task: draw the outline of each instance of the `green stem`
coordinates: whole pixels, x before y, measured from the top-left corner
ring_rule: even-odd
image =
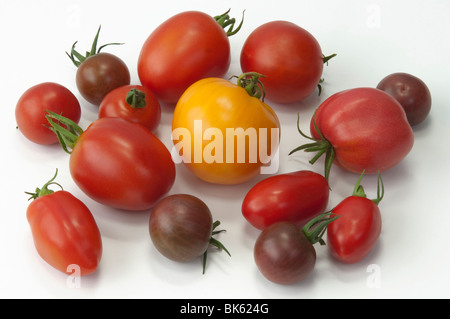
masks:
[[[330,211],[319,215],[308,222],[302,229],[303,232],[307,238],[313,245],[318,242],[322,245],[325,245],[325,242],[322,237],[326,230],[329,224],[341,216],[335,214]]]
[[[126,101],[129,106],[133,108],[143,108],[146,106],[145,93],[135,88],[132,88],[128,93],[126,97]]]
[[[36,188],[34,193],[32,192],[24,192],[27,194],[32,196],[28,199],[30,200],[32,199],[34,200],[39,197],[45,196],[54,193],[54,191],[47,188],[51,185],[57,185],[62,189],[64,188],[59,184],[55,182],[54,181],[57,175],[58,171],[58,169],[57,168],[55,174],[52,179],[50,179],[47,183],[42,186],[42,188]]]
[[[247,72],[245,73],[244,73],[238,77],[236,76],[232,76],[232,78],[236,77],[237,79],[237,85],[245,89],[250,96],[255,97],[264,101],[265,95],[265,90],[264,86],[260,80],[259,78],[264,77],[266,76],[256,72]]]
[[[209,242],[210,244],[211,245],[219,249],[225,251],[230,257],[231,255],[224,245],[219,241],[216,239],[212,237],[217,234],[226,231],[224,230],[214,230],[220,225],[220,221],[215,221],[213,224],[211,237]],[[207,257],[207,250],[206,250],[203,255],[203,274],[205,273]]]
[[[241,28],[243,24],[244,19],[244,15],[245,9],[243,12],[241,21],[237,28],[235,30],[234,27],[236,22],[235,18],[231,18],[231,20],[228,14],[229,13],[231,9],[230,9],[223,14],[215,16],[214,18],[217,22],[225,31],[228,37],[229,37],[238,33]],[[228,30],[225,30],[226,26],[227,27],[229,26]]]
[[[54,132],[57,136],[60,143],[65,152],[71,155],[71,151],[74,147],[77,142],[79,137],[83,132],[82,128],[78,124],[71,120],[58,114],[48,110],[46,110],[47,114],[45,115],[50,125],[48,128]],[[53,121],[56,120],[57,122]]]
[[[381,175],[380,170],[377,175],[377,198],[371,200],[377,205],[380,203],[384,196],[384,186]],[[363,170],[363,171],[359,177],[355,186],[352,196],[355,196],[367,198],[367,196],[361,183],[365,170]]]

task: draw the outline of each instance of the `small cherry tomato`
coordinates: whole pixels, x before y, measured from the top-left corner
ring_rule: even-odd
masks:
[[[408,121],[412,127],[424,121],[430,112],[432,101],[431,94],[426,84],[422,80],[417,77],[407,73],[393,73],[382,79],[376,87],[386,92],[395,98],[403,107],[406,113]]]
[[[151,33],[143,45],[138,60],[138,73],[141,83],[155,93],[158,99],[165,103],[176,103],[185,90],[193,83],[203,78],[210,77],[221,77],[225,75],[230,65],[230,46],[228,37],[237,33],[243,22],[234,30],[235,19],[230,19],[227,12],[219,16],[212,17],[202,12],[194,11],[187,11],[175,15],[164,22]],[[227,31],[223,29],[229,27]]]
[[[276,222],[281,221],[289,221],[293,223],[298,227],[302,227],[312,218],[324,212],[327,206],[329,197],[329,188],[328,183],[322,175],[311,171],[304,170],[295,172],[271,176],[259,182],[251,188],[244,198],[242,205],[242,214],[250,224],[259,229],[263,229]]]
[[[265,87],[267,99],[279,103],[291,103],[299,101],[312,94],[315,89],[319,86],[319,95],[321,88],[320,83],[324,64],[335,54],[324,58],[320,45],[311,33],[295,24],[287,21],[271,21],[260,26],[253,31],[246,40],[241,51],[240,62],[243,72],[257,72],[266,76],[261,80]]]
[[[130,73],[125,62],[115,55],[108,53],[100,52],[105,46],[118,43],[111,43],[101,46],[97,51],[97,42],[100,30],[100,26],[96,35],[90,52],[86,52],[86,56],[82,55],[75,50],[76,41],[72,47],[70,55],[67,54],[77,68],[76,77],[76,85],[81,95],[89,102],[98,106],[107,93],[118,87],[130,84]]]
[[[153,132],[156,131],[161,119],[161,108],[159,103],[155,96],[151,91],[144,87],[139,85],[126,85],[115,89],[108,93],[103,99],[99,107],[99,118],[106,117],[120,117],[132,122],[138,123],[143,125]]]
[[[275,283],[284,285],[293,284],[301,281],[308,277],[314,269],[316,261],[316,251],[313,245],[318,242],[322,245],[326,243],[322,240],[322,236],[328,225],[333,223],[338,217],[328,213],[324,213],[314,218],[301,228],[290,222],[284,221],[277,222],[269,226],[262,231],[255,242],[254,251],[254,257],[256,265],[265,278]]]
[[[266,167],[276,153],[279,144],[280,124],[277,115],[268,105],[258,98],[262,91],[258,84],[257,76],[251,76],[247,79],[245,74],[238,79],[238,85],[221,78],[206,78],[196,82],[188,88],[179,100],[174,111],[172,123],[172,136],[176,150],[189,170],[202,180],[217,184],[236,184],[245,182],[260,174],[262,168]]]
[[[408,122],[404,111],[399,102],[387,93],[375,88],[355,88],[336,93],[324,101],[317,109],[311,120],[310,127],[312,137],[305,136],[298,127],[300,134],[314,142],[300,146],[289,153],[291,154],[300,150],[317,152],[316,156],[309,162],[313,164],[322,154],[326,153],[325,168],[325,176],[328,180],[330,170],[333,163],[346,170],[360,174],[363,170],[368,174],[375,174],[379,171],[385,171],[399,164],[412,149],[414,142],[414,135],[411,127]]]
[[[60,137],[61,146],[70,154],[70,171],[73,179],[83,192],[94,200],[105,205],[119,209],[133,211],[149,209],[172,188],[175,178],[175,166],[170,153],[163,143],[144,126],[119,118],[101,118],[96,120],[84,131],[77,125],[54,113],[48,113],[48,117],[53,129]],[[65,128],[51,120],[57,119]]]
[[[73,93],[65,87],[59,84],[51,82],[45,82],[36,85],[26,90],[18,100],[15,111],[16,122],[21,133],[29,140],[37,144],[46,145],[58,143],[58,138],[48,127],[48,122],[45,116],[47,110],[49,110],[66,117],[77,123],[79,122],[81,115],[81,110],[79,102]]]
[[[208,246],[212,245],[229,253],[227,249],[218,241],[212,237],[221,231],[214,230],[221,223],[217,221],[213,223],[212,215],[210,210],[204,202],[195,196],[186,194],[176,194],[165,197],[156,204],[151,213],[149,223],[149,232],[153,243],[158,251],[167,258],[179,262],[189,262],[203,255],[203,273],[205,270]]]
[[[27,219],[29,223],[33,237],[35,247],[38,253],[49,265],[62,272],[66,273],[69,271],[68,266],[73,265],[78,266],[81,276],[87,275],[96,271],[100,262],[102,255],[102,240],[100,232],[96,222],[92,214],[86,205],[70,193],[64,190],[54,191],[48,189],[48,185],[57,184],[53,181],[56,177],[56,175],[40,189],[38,187],[35,193],[26,193],[32,195],[33,202],[27,207]]]
[[[382,224],[382,219],[378,205],[382,199],[384,194],[384,189],[380,173],[378,176],[378,195],[376,199],[371,200],[367,198],[363,188],[360,184],[363,174],[361,174],[352,196],[346,198],[341,202],[332,210],[334,214],[339,215],[339,219],[329,225],[327,229],[327,245],[332,256],[338,260],[345,263],[356,263],[363,259],[370,253],[377,242],[381,232]]]

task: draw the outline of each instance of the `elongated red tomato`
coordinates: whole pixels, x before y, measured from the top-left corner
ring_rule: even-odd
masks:
[[[272,224],[279,221],[288,221],[293,223],[298,227],[302,227],[310,220],[314,217],[324,212],[327,206],[329,197],[329,188],[328,183],[322,175],[311,171],[304,170],[290,173],[271,176],[259,182],[251,188],[245,197],[242,204],[242,214],[250,224],[259,229],[263,229]]]
[[[233,31],[234,19],[229,19],[227,14],[222,15],[214,18],[205,13],[197,11],[187,11],[175,15],[164,22],[152,32],[143,45],[138,60],[138,73],[141,83],[152,91],[160,101],[167,103],[176,103],[178,99],[189,86],[200,79],[208,77],[221,77],[225,75],[230,65],[230,46],[228,37],[238,31],[240,27]],[[227,21],[231,22],[231,28],[226,32],[223,27],[229,25]]]
[[[75,182],[83,192],[98,202],[111,207],[126,210],[145,210],[150,208],[164,195],[171,189],[175,179],[175,166],[170,153],[163,143],[144,126],[119,118],[105,118],[97,119],[84,131],[79,128],[71,127],[72,131],[79,133],[71,142],[69,138],[60,142],[70,149],[70,172]],[[70,123],[56,114],[52,114],[48,117],[58,119],[61,123],[70,127]],[[68,133],[54,123],[52,127],[62,135]]]
[[[27,207],[27,219],[31,228],[32,233],[35,246],[38,253],[45,261],[53,267],[65,273],[69,271],[68,266],[74,265],[79,267],[80,275],[87,275],[96,271],[100,262],[102,255],[102,242],[101,235],[95,220],[92,214],[86,205],[70,193],[63,190],[53,192],[46,187],[52,183],[56,176],[33,195],[34,201]]]
[[[336,215],[340,216],[337,220],[330,224],[327,229],[327,245],[333,257],[342,262],[347,263],[355,263],[361,261],[370,253],[377,242],[381,232],[382,224],[381,214],[378,205],[382,198],[384,193],[382,185],[381,175],[379,175],[379,189],[377,199],[372,200],[367,198],[362,186],[359,186],[362,176],[361,174],[352,196],[347,197],[336,206],[332,211]]]
[[[375,88],[355,88],[336,93],[323,102],[316,111],[311,121],[310,127],[313,143],[303,145],[295,149],[291,153],[302,149],[319,151],[327,154],[325,173],[327,180],[331,166],[333,162],[345,170],[357,173],[364,171],[368,174],[375,174],[379,171],[385,171],[399,164],[412,149],[414,142],[414,135],[411,127],[408,122],[405,112],[399,102],[387,93]]]

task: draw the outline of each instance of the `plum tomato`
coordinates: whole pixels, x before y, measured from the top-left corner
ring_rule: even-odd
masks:
[[[214,229],[221,224],[217,221],[213,223],[213,218],[210,209],[202,200],[195,196],[187,194],[174,194],[161,199],[152,210],[149,221],[149,231],[151,239],[156,248],[163,256],[174,261],[181,262],[189,262],[203,256],[203,272],[205,272],[207,253],[208,247],[212,245],[227,252],[230,255],[228,251],[219,241],[211,237],[224,230],[218,231]]]
[[[84,276],[92,273],[96,271],[99,265],[102,255],[102,240],[100,232],[96,222],[88,207],[81,201],[69,192],[63,190],[55,191],[48,188],[52,184],[60,185],[54,182],[57,172],[54,177],[41,188],[37,188],[35,193],[26,192],[33,200],[27,209],[26,215],[30,226],[36,250],[43,260],[56,269],[65,273],[72,270],[67,266],[76,265],[79,269],[79,275]]]
[[[140,85],[126,85],[117,88],[108,93],[103,99],[99,107],[98,118],[107,117],[120,117],[132,122],[138,123],[143,125],[153,132],[155,132],[160,123],[161,115],[161,107],[155,95],[148,89]]]
[[[70,154],[69,166],[72,177],[75,182],[83,192],[94,200],[107,206],[128,211],[148,210],[171,189],[175,179],[175,166],[170,153],[163,143],[145,127],[139,124],[128,121],[122,118],[107,117],[98,119],[91,123],[87,129],[83,130],[69,120],[54,113],[48,113],[48,117],[54,131],[59,137],[63,149]],[[68,128],[67,129],[50,120],[55,119]]]
[[[196,176],[202,180],[210,183],[231,185],[246,182],[258,175],[265,169],[271,169],[272,160],[277,153],[280,136],[280,125],[278,117],[271,107],[261,100],[263,91],[259,86],[257,76],[244,74],[238,78],[238,85],[222,78],[207,78],[197,81],[186,90],[178,101],[173,114],[172,125],[172,140],[183,164]]]
[[[344,263],[355,263],[360,261],[366,257],[373,249],[380,235],[382,226],[382,220],[380,210],[378,206],[384,195],[384,189],[381,174],[378,174],[378,183],[377,198],[372,200],[368,199],[363,188],[360,183],[364,173],[363,171],[355,187],[353,194],[342,201],[332,210],[334,214],[339,215],[339,219],[329,225],[327,229],[327,245],[332,256],[336,259]]]
[[[290,173],[275,175],[269,177],[257,183],[249,190],[244,199],[242,205],[242,213],[245,218],[250,224],[259,229],[263,229],[272,224],[279,221],[289,221],[293,223],[298,227],[302,227],[312,218],[324,212],[327,206],[329,197],[329,188],[328,183],[322,175],[308,170],[303,170]]]
[[[308,277],[314,269],[316,261],[316,251],[313,245],[318,242],[322,245],[326,245],[322,237],[327,227],[331,224],[339,217],[329,213],[324,213],[312,219],[302,228],[300,228],[291,222],[285,221],[275,222],[263,230],[258,237],[254,246],[254,256],[255,262],[259,270],[265,278],[274,283],[285,285],[293,284],[301,281]]]
[[[15,116],[18,128],[23,135],[29,140],[37,144],[46,145],[58,143],[58,138],[48,127],[48,122],[46,118],[46,109],[66,117],[77,123],[79,122],[81,115],[80,103],[72,92],[65,87],[57,83],[49,82],[45,82],[33,86],[28,89],[22,94],[17,103],[15,110]]]
[[[138,75],[142,85],[148,87],[157,97],[162,102],[175,104],[186,89],[195,82],[205,77],[223,77],[228,70],[231,61],[230,54],[230,46],[228,37],[237,33],[243,22],[234,30],[235,19],[228,16],[228,11],[221,15],[214,17],[200,11],[187,11],[179,13],[168,19],[160,25],[151,33],[142,46],[138,60]]]
[[[401,104],[405,111],[409,123],[412,126],[418,125],[426,119],[431,110],[432,100],[430,91],[426,84],[419,78],[411,74],[399,72],[400,73],[394,73],[387,76],[378,83],[377,88],[386,92],[392,96]]]
[[[318,153],[309,163],[313,164],[322,154],[326,154],[325,165],[325,176],[328,181],[331,165],[335,163],[345,170],[361,174],[362,170],[369,174],[375,174],[379,171],[385,171],[399,164],[412,149],[414,142],[414,135],[412,129],[407,120],[405,112],[397,100],[385,92],[375,88],[364,87],[345,90],[334,94],[324,101],[317,109],[311,119],[310,126],[312,137],[307,136],[298,128],[300,134],[314,142],[305,144],[293,150],[289,154],[302,150]]]
[[[93,42],[92,47],[90,52],[86,52],[85,57],[75,50],[76,41],[72,46],[70,54],[66,52],[69,57],[77,68],[76,77],[76,85],[82,97],[92,104],[98,106],[107,93],[116,88],[121,86],[130,84],[130,72],[125,62],[115,55],[100,51],[106,46],[121,43],[111,43],[103,45],[97,50],[97,42],[101,26],[99,28]]]
[[[299,101],[309,96],[318,87],[320,92],[321,88],[320,84],[324,64],[336,54],[325,57],[317,40],[310,32],[293,23],[286,21],[271,21],[256,28],[248,37],[244,43],[240,57],[241,72],[257,72],[266,76],[261,80],[264,85],[267,99],[277,103],[291,103]]]

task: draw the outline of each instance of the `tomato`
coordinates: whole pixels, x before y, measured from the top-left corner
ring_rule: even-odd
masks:
[[[53,122],[52,127],[61,137],[60,141],[66,151],[70,153],[70,171],[73,179],[83,192],[96,201],[105,205],[119,209],[132,211],[149,209],[172,188],[175,178],[175,166],[169,151],[161,141],[142,125],[130,122],[121,118],[100,118],[93,122],[85,131],[69,122],[64,118],[52,113],[47,117],[56,119],[69,127],[70,132]]]
[[[300,133],[314,142],[303,145],[291,151],[290,154],[302,149],[308,151],[318,151],[317,156],[311,160],[313,164],[321,154],[326,153],[325,170],[325,176],[328,180],[330,168],[333,162],[347,171],[358,173],[364,171],[368,174],[375,174],[379,171],[385,171],[399,164],[412,149],[414,142],[414,135],[412,129],[407,120],[405,112],[399,103],[391,96],[385,92],[374,88],[355,88],[336,93],[327,99],[319,106],[311,120],[310,127],[312,138]]]
[[[378,83],[377,88],[386,92],[392,96],[401,104],[405,111],[407,116],[408,121],[412,127],[419,124],[425,120],[430,112],[432,101],[431,94],[426,84],[422,80],[415,76],[407,73],[403,73],[394,73],[387,76]]]
[[[106,117],[120,117],[133,122],[141,124],[148,128],[150,131],[154,132],[160,123],[161,115],[161,107],[155,95],[148,89],[140,85],[126,85],[115,89],[108,93],[103,99],[99,107],[99,118]]]
[[[266,90],[266,97],[273,102],[282,103],[291,103],[299,101],[309,96],[318,87],[323,71],[323,64],[335,55],[324,58],[320,45],[311,33],[295,24],[287,21],[271,21],[256,28],[248,37],[244,43],[240,57],[240,64],[243,72],[257,72],[266,76],[262,80]]]
[[[141,83],[155,93],[158,99],[165,103],[175,103],[186,89],[195,82],[205,77],[221,77],[225,75],[230,65],[230,46],[228,37],[238,32],[242,24],[237,29],[233,30],[235,20],[230,18],[227,13],[216,17],[212,17],[202,12],[194,11],[187,11],[175,15],[164,22],[151,33],[142,46],[138,60],[138,75]],[[230,26],[227,32],[223,29]]]
[[[77,123],[79,122],[81,115],[81,110],[79,102],[73,93],[65,87],[59,84],[51,82],[45,82],[36,85],[28,89],[22,94],[17,103],[15,110],[15,116],[18,128],[23,135],[29,140],[37,144],[46,145],[58,143],[58,138],[48,127],[48,122],[45,116],[46,109],[62,115]]]
[[[305,279],[313,272],[317,258],[316,251],[313,245],[318,242],[322,245],[325,244],[322,237],[326,227],[333,223],[338,217],[328,213],[324,213],[312,219],[302,228],[300,228],[292,222],[284,221],[276,222],[270,225],[261,232],[256,241],[254,247],[254,257],[256,265],[263,276],[270,281],[279,284],[285,285],[297,283]]]
[[[195,196],[186,194],[175,194],[166,197],[159,201],[153,209],[150,216],[149,225],[149,231],[151,239],[157,250],[164,256],[174,261],[181,262],[189,262],[203,256],[203,273],[205,269],[207,254],[207,249],[211,245],[224,250],[230,255],[227,249],[218,241],[211,236],[221,232],[214,229],[221,223],[217,221],[213,223],[212,215],[210,210],[204,202]]]
[[[112,43],[101,46],[97,51],[97,42],[100,30],[99,27],[90,52],[86,52],[86,56],[83,56],[75,50],[76,41],[72,47],[70,55],[67,53],[77,68],[76,77],[76,85],[81,95],[89,102],[98,106],[107,93],[114,89],[124,85],[130,84],[130,73],[127,66],[124,61],[115,55],[108,53],[100,52],[105,46],[119,43]]]
[[[28,207],[26,214],[32,233],[35,247],[39,255],[50,265],[56,269],[65,273],[69,272],[68,265],[75,265],[79,267],[79,274],[82,276],[87,275],[96,271],[99,265],[102,255],[102,240],[100,232],[96,222],[91,212],[85,204],[69,192],[62,190],[56,192],[47,188],[54,183],[55,176],[40,189],[36,188],[36,193],[29,193],[34,200]]]
[[[327,245],[332,256],[338,260],[345,263],[355,263],[360,261],[366,257],[373,249],[380,235],[382,226],[382,220],[380,210],[378,206],[384,195],[384,189],[380,173],[378,176],[378,195],[376,199],[372,200],[368,199],[360,183],[363,173],[362,173],[353,193],[353,195],[346,198],[342,201],[333,209],[333,213],[340,216],[339,219],[330,224],[327,229]]]
[[[307,170],[303,170],[290,173],[275,175],[262,180],[252,187],[246,195],[242,204],[242,214],[250,224],[259,229],[263,229],[276,222],[281,221],[289,221],[300,227],[304,226],[310,219],[324,212],[327,206],[329,197],[329,188],[327,180],[320,174]]]
[[[278,147],[280,123],[276,114],[269,106],[256,97],[252,96],[242,87],[222,78],[207,78],[198,81],[188,88],[179,100],[174,111],[172,125],[172,138],[182,162],[200,179],[211,183],[222,184],[236,184],[245,182],[258,175],[264,167],[276,153]]]

